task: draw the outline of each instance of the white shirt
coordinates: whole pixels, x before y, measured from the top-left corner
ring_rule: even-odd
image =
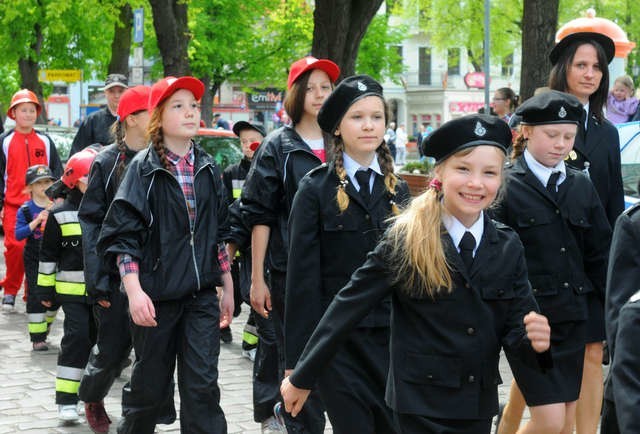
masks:
[[[535,159],[527,149],[524,150],[524,158],[529,168],[545,188],[552,173],[559,171],[560,175],[556,185],[556,189],[566,178],[566,167],[564,161],[560,161],[555,167],[551,168],[544,166]]]
[[[585,132],[587,129],[588,122],[589,116],[589,110],[590,104],[588,101],[583,107],[586,113],[584,122]]]
[[[406,147],[406,145],[408,141],[408,137],[407,132],[400,128],[399,127],[396,131],[396,147]]]
[[[452,239],[457,250],[460,251],[459,244],[466,231],[470,231],[477,243],[473,251],[474,258],[483,235],[484,227],[484,223],[483,212],[480,212],[479,218],[476,221],[471,227],[467,228],[455,217],[444,211],[442,215],[442,220],[444,225]]]
[[[376,155],[368,168],[362,166],[348,155],[346,152],[343,152],[343,166],[351,182],[358,192],[360,190],[360,186],[354,174],[359,170],[364,170],[371,169],[372,171],[369,182],[369,191],[372,191],[374,180],[374,172],[380,175],[380,176],[384,176],[381,169]]]

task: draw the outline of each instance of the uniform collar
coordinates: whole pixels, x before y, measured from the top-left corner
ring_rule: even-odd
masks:
[[[546,187],[548,181],[551,174],[558,171],[561,173],[558,179],[557,185],[560,185],[566,178],[566,167],[564,161],[560,161],[554,168],[549,168],[543,165],[536,160],[526,148],[524,154],[524,158],[527,165],[532,172],[539,181]]]
[[[465,232],[468,231],[472,233],[476,241],[476,246],[473,251],[474,257],[484,232],[484,212],[480,213],[479,217],[476,221],[470,228],[466,228],[459,220],[445,211],[442,213],[442,221],[453,242],[454,246],[459,250],[458,244],[459,244]]]

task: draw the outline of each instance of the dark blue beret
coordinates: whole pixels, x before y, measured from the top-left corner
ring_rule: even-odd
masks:
[[[365,75],[358,75],[345,78],[333,91],[325,101],[318,114],[317,121],[323,131],[332,134],[337,128],[341,120],[350,107],[357,101],[367,96],[377,96],[384,99],[382,86],[375,80],[369,76]]]
[[[506,122],[494,116],[483,114],[472,114],[448,121],[433,132],[423,141],[423,151],[424,155],[435,158],[437,163],[464,149],[481,145],[490,145],[498,147],[506,154],[506,149],[510,145],[512,137],[511,131]]]
[[[541,93],[530,98],[517,108],[516,115],[521,116],[521,124],[526,125],[572,123],[578,125],[584,118],[584,111],[582,103],[574,96],[569,94],[553,90],[549,90]]]

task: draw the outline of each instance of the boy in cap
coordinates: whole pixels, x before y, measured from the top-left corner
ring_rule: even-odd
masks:
[[[36,95],[28,89],[21,89],[13,95],[7,116],[16,122],[15,128],[0,136],[0,144],[2,151],[0,155],[0,200],[3,211],[2,224],[5,234],[4,240],[6,269],[6,276],[0,284],[4,287],[3,310],[13,311],[17,294],[22,284],[24,273],[23,255],[24,241],[20,241],[15,238],[16,215],[18,210],[23,203],[29,199],[29,195],[25,191],[25,174],[30,166],[38,164],[48,165],[55,177],[62,173],[62,165],[55,146],[50,137],[34,129],[34,125],[42,109]]]
[[[45,165],[34,165],[27,170],[25,180],[25,190],[32,197],[22,205],[17,214],[17,220],[15,230],[15,238],[19,241],[26,240],[23,256],[26,277],[27,301],[26,311],[28,318],[28,328],[32,345],[33,351],[44,351],[48,350],[46,339],[49,329],[57,313],[57,305],[47,308],[39,303],[32,292],[37,283],[39,249],[45,223],[48,217],[48,210],[53,203],[45,193],[47,189],[55,180],[51,169]]]
[[[122,74],[109,74],[106,79],[104,87],[100,89],[104,91],[107,103],[105,107],[91,114],[83,121],[74,138],[70,152],[70,156],[92,144],[98,144],[105,146],[113,143],[114,139],[111,134],[110,128],[117,119],[117,113],[120,97],[128,87],[128,80],[126,76]]]

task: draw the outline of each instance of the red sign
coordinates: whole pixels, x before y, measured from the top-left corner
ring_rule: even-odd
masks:
[[[449,103],[449,109],[450,113],[477,113],[479,109],[484,107],[484,102],[463,102],[465,101],[456,102],[454,101]]]
[[[483,72],[470,72],[465,75],[464,78],[465,85],[469,88],[474,88],[483,89],[485,86],[485,76]]]

